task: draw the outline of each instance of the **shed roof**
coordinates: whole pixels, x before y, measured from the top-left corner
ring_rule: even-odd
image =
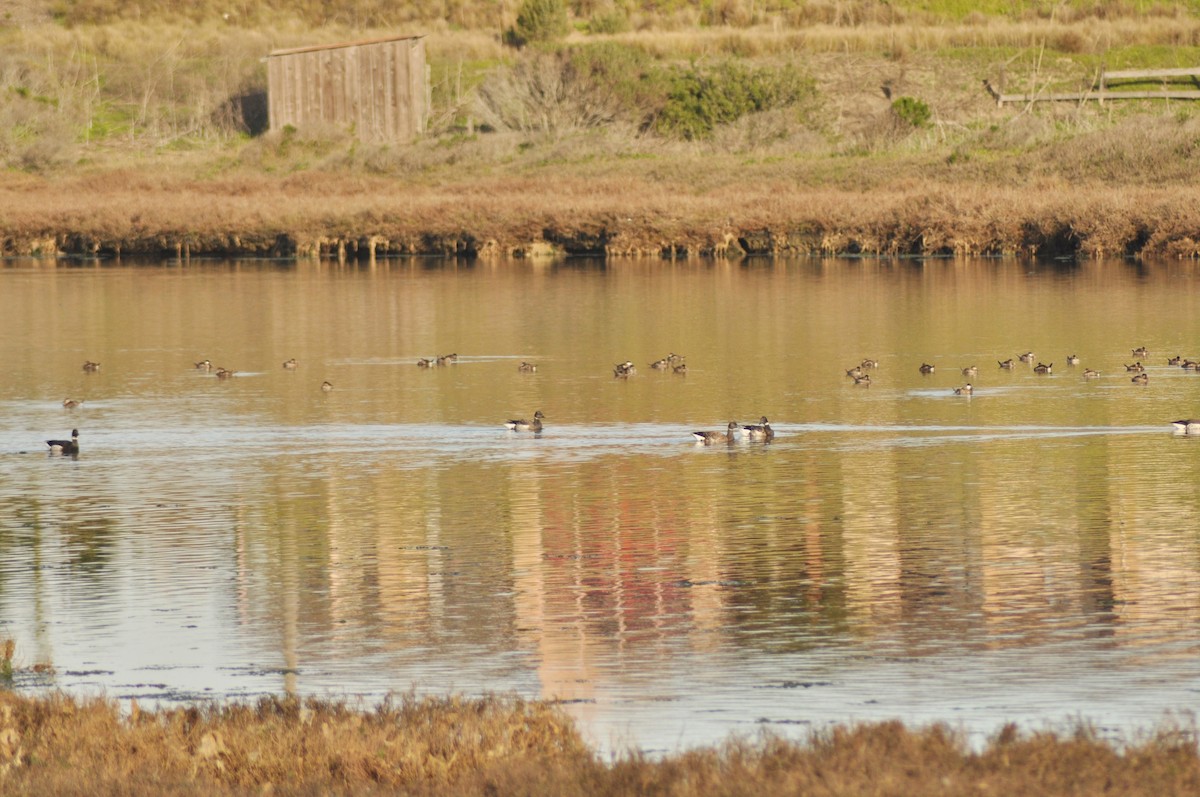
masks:
[[[315,45],[270,51],[267,58],[293,54],[354,47],[423,38],[426,34],[411,34],[354,41],[322,45]]]

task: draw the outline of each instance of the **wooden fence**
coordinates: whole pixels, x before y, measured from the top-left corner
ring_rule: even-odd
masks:
[[[274,51],[267,56],[269,126],[274,131],[288,125],[300,128],[324,125],[351,130],[358,138],[371,141],[407,141],[423,133],[427,124],[429,104],[429,86],[423,36],[403,36],[398,37]]]
[[[1166,87],[1167,82],[1189,77],[1192,86],[1200,86],[1200,67],[1173,69],[1103,71],[1091,89],[1080,92],[1038,92],[1023,94],[1005,94],[993,87],[989,81],[984,80],[985,87],[1000,106],[1006,103],[1025,103],[1045,101],[1060,101],[1079,102],[1095,100],[1102,104],[1107,100],[1153,99],[1200,100],[1200,88],[1187,89]],[[1123,89],[1113,90],[1109,84],[1113,81],[1129,81],[1142,83],[1158,80],[1163,88],[1155,90],[1133,90]]]

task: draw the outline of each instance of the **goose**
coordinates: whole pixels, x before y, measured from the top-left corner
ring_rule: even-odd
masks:
[[[78,441],[79,433],[77,429],[71,429],[71,440],[50,440],[46,441],[51,453],[72,454],[76,454],[80,451]]]
[[[738,430],[738,425],[736,421],[730,421],[727,426],[727,432],[709,431],[700,431],[692,432],[693,437],[699,442],[708,445],[725,442],[731,442],[734,440]]]
[[[774,433],[766,416],[761,416],[759,424],[755,424],[743,426],[741,430],[744,437],[754,440],[769,441],[773,439]]]
[[[516,431],[529,431],[540,432],[543,426],[542,422],[545,416],[539,409],[534,414],[532,421],[522,419],[514,420],[510,420],[505,423],[506,428]]]

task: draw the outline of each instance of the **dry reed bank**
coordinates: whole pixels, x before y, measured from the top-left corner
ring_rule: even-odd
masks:
[[[232,795],[399,794],[422,795],[698,795],[1058,795],[1135,795],[1194,794],[1200,790],[1200,764],[1194,731],[1165,729],[1119,749],[1088,732],[1019,734],[1010,725],[976,752],[945,726],[909,730],[898,722],[842,727],[793,742],[770,736],[668,755],[656,761],[632,752],[607,763],[588,750],[569,720],[551,704],[508,698],[399,698],[371,708],[292,698],[265,698],[254,704],[140,710],[137,705],[53,695],[31,698],[0,690],[0,790],[7,795]]]
[[[570,2],[572,30],[554,45],[514,49],[501,41],[517,5],[464,0],[396,5],[365,0],[338,5],[297,2],[166,4],[150,0],[118,4],[96,0],[20,0],[0,23],[0,254],[295,255],[596,253],[737,255],[741,253],[1120,255],[1195,257],[1200,253],[1200,209],[1194,177],[1200,164],[1200,107],[1177,101],[995,104],[982,81],[1020,92],[1083,91],[1103,69],[1200,66],[1200,13],[1194,3],[1115,2],[1003,3],[741,0]],[[433,105],[428,136],[401,144],[365,144],[336,129],[262,132],[246,103],[266,90],[262,56],[274,48],[361,38],[415,29],[428,32]]]

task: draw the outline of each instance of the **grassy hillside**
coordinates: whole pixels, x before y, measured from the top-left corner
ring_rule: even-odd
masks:
[[[355,181],[398,181],[404,191],[457,192],[486,197],[548,182],[582,195],[603,179],[612,210],[640,195],[619,188],[652,182],[672,195],[705,199],[716,192],[785,186],[844,195],[870,190],[972,197],[990,187],[1071,186],[1067,196],[1042,208],[1068,208],[1085,185],[1105,188],[1190,189],[1200,165],[1200,106],[1186,101],[995,104],[983,81],[1011,92],[1081,91],[1093,85],[1101,69],[1200,66],[1200,3],[1112,2],[1005,3],[760,0],[580,0],[570,3],[570,32],[553,43],[519,48],[504,44],[518,0],[444,0],[408,3],[360,2],[170,3],[147,0],[18,0],[0,23],[0,185],[11,187],[17,206],[0,219],[28,218],[19,199],[32,183],[47,188],[81,180],[98,194],[134,190],[149,175],[166,195],[196,195],[196,185],[240,185],[244,191],[289,192],[298,198],[338,183],[335,193],[353,194]],[[334,129],[260,132],[244,110],[267,90],[263,56],[274,49],[398,33],[425,32],[433,99],[430,134],[418,141],[368,145]],[[701,211],[682,240],[711,239],[762,222],[753,203],[718,224]],[[77,208],[73,188],[62,188],[62,202],[45,211],[82,229],[119,226],[104,199],[95,215]],[[1138,247],[1155,237],[1138,222],[1098,249]],[[324,222],[298,217],[262,220],[261,233]],[[1200,231],[1172,230],[1190,253]],[[555,224],[584,227],[597,220],[564,218],[555,208]],[[511,221],[523,230],[540,229],[533,216]],[[340,218],[331,227],[363,229]],[[500,217],[469,203],[484,219]],[[509,203],[534,209],[533,199]],[[1024,245],[1009,239],[999,249]]]

